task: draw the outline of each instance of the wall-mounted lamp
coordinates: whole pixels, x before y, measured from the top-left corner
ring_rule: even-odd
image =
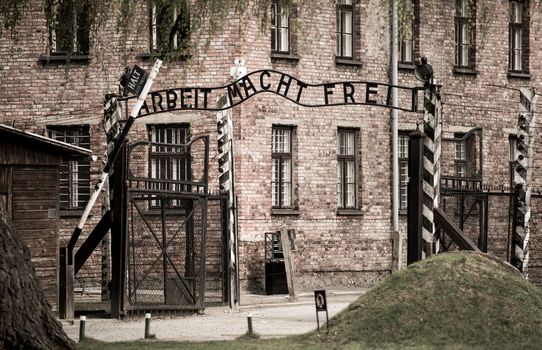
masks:
[[[417,65],[415,69],[415,75],[417,79],[425,83],[429,82],[433,77],[433,69],[431,65],[427,63],[427,58],[422,56],[421,60],[421,64]]]

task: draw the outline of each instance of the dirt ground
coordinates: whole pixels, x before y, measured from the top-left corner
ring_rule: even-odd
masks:
[[[292,302],[285,296],[242,295],[241,300],[242,304],[237,312],[227,307],[207,307],[202,315],[192,315],[176,317],[166,317],[158,316],[152,317],[150,333],[155,335],[157,339],[164,340],[193,341],[222,340],[229,340],[237,338],[247,332],[247,316],[252,315],[254,331],[264,338],[277,337],[306,333],[316,328],[316,314],[314,302],[314,296],[312,292],[298,293],[298,299]],[[144,318],[126,321],[113,319],[93,318],[89,316],[86,321],[85,332],[86,336],[104,341],[126,341],[144,338]],[[360,289],[345,291],[327,291],[327,303],[330,318],[359,297],[365,290]],[[62,321],[63,327],[69,337],[77,341],[79,337],[79,319],[72,323]],[[325,327],[325,312],[319,312],[321,327]]]

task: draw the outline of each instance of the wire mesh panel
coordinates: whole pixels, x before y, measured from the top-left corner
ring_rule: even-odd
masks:
[[[204,247],[205,237],[204,223],[205,219],[205,200],[189,200],[180,198],[174,195],[164,195],[140,194],[132,192],[129,199],[129,225],[128,294],[128,299],[131,305],[135,306],[150,305],[165,305],[181,307],[185,306],[189,308],[197,306],[203,296],[201,288],[205,275],[204,263],[205,259],[205,251]],[[166,205],[175,201],[179,205],[173,208]],[[160,203],[159,207],[153,205],[156,200]]]

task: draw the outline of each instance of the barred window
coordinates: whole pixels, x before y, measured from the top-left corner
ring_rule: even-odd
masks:
[[[338,136],[337,163],[337,185],[338,207],[341,209],[347,209],[356,208],[356,199],[357,195],[356,190],[356,130],[338,129]]]
[[[286,7],[286,4],[279,3],[279,0],[273,0],[271,6],[271,48],[273,52],[288,53],[290,52],[290,23],[289,8]]]
[[[88,19],[89,7],[89,1],[61,0],[48,0],[46,4],[46,10],[49,15],[49,41],[50,53],[54,55],[85,55],[89,53],[89,23]]]
[[[475,17],[475,8],[474,0],[456,0],[455,5],[455,64],[457,67],[468,68],[474,68],[474,58],[475,52],[474,39]]]
[[[90,161],[87,157],[82,159],[70,160],[61,162],[59,172],[59,195],[60,201],[59,205],[60,209],[68,210],[73,209],[83,209],[90,198]],[[48,133],[50,138],[84,148],[90,149],[89,125],[79,125],[77,126],[48,126]]]
[[[189,138],[189,129],[187,125],[169,124],[159,124],[149,126],[149,138],[151,142],[151,146],[149,156],[149,177],[158,180],[154,185],[154,190],[165,191],[184,191],[189,190],[177,182],[190,180],[189,163],[189,158],[184,146],[187,142]],[[167,207],[176,207],[180,206],[180,200],[170,200],[164,205]],[[150,203],[152,207],[162,206],[159,199],[152,199]]]
[[[352,59],[354,58],[353,51],[354,15],[354,6],[352,0],[338,0],[336,7],[336,56],[340,58],[347,58]]]
[[[272,130],[272,204],[273,208],[291,208],[293,200],[292,199],[292,133],[293,127],[274,126]]]

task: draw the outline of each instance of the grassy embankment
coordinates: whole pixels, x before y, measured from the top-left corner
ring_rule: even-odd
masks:
[[[181,342],[142,341],[121,343],[106,343],[90,341],[79,344],[79,349],[112,349],[116,350],[135,349],[195,349],[199,350],[222,349],[286,349],[448,349],[542,349],[542,291],[523,278],[509,266],[480,254],[459,252],[439,255],[411,266],[407,269],[392,275],[373,288],[330,321],[330,335],[313,333],[279,339],[264,340],[256,339],[241,339],[234,341],[193,343]]]

